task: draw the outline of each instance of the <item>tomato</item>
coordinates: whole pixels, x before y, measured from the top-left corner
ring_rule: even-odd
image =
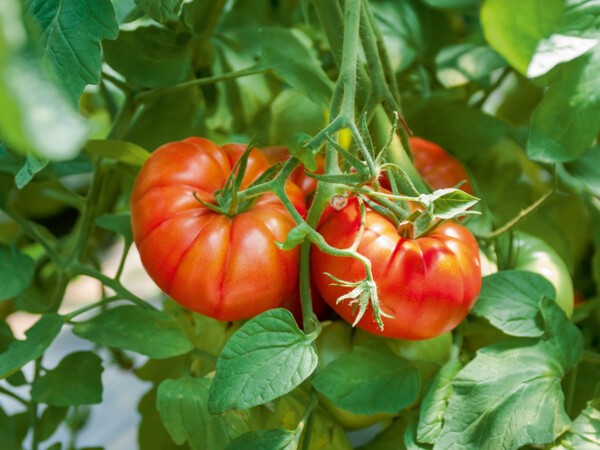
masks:
[[[552,247],[542,240],[536,237],[520,231],[516,236],[513,242],[513,251],[516,257],[513,264],[515,269],[524,270],[540,274],[550,281],[555,289],[556,293],[556,302],[561,307],[568,317],[572,317],[574,306],[574,292],[572,279],[569,270],[564,262]]]
[[[435,228],[425,236],[414,239],[402,237],[393,223],[370,208],[366,208],[364,233],[356,251],[370,260],[382,311],[394,318],[383,317],[384,330],[379,329],[370,306],[356,326],[372,333],[395,338],[415,340],[432,338],[452,329],[464,319],[475,302],[481,287],[481,274],[478,245],[475,239],[467,229],[453,222],[448,222]],[[320,293],[328,304],[345,320],[352,323],[356,316],[356,308],[347,301],[337,303],[337,299],[349,292],[350,288],[336,285],[326,273],[349,282],[357,282],[365,278],[365,269],[361,262],[353,258],[332,256],[315,248],[311,255],[312,276]],[[361,216],[357,199],[351,198],[346,206],[338,211],[333,210],[323,219],[317,230],[331,246],[342,249],[353,244],[361,225]]]
[[[279,305],[297,290],[299,265],[299,249],[284,251],[277,247],[276,242],[283,242],[296,223],[274,194],[268,193],[260,197],[253,206],[230,217],[206,207],[194,197],[194,193],[206,203],[215,203],[215,191],[223,188],[235,164],[245,149],[244,145],[230,144],[219,147],[211,141],[200,138],[189,138],[182,141],[166,144],[156,150],[142,168],[135,182],[131,200],[131,216],[134,239],[145,269],[158,286],[180,304],[192,310],[216,319],[230,321],[249,318]],[[270,166],[266,158],[258,149],[250,152],[241,188],[247,187]],[[291,182],[287,185],[288,196],[301,214],[306,214],[304,197],[300,189]]]
[[[473,188],[468,174],[461,162],[448,153],[446,150],[434,143],[418,137],[411,137],[410,142],[414,158],[413,162],[420,175],[434,189],[440,189],[453,187],[464,181],[459,188],[465,192],[472,195],[474,194]]]

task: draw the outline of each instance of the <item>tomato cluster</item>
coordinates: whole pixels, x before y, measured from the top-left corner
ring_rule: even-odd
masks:
[[[142,262],[151,277],[163,291],[185,307],[216,319],[230,321],[250,318],[271,308],[282,307],[290,309],[300,323],[301,313],[298,290],[299,249],[283,250],[278,247],[296,223],[277,196],[269,192],[241,206],[226,200],[234,178],[242,181],[235,188],[243,190],[252,184],[273,164],[289,156],[285,148],[252,149],[246,156],[245,172],[238,174],[238,164],[247,147],[238,144],[218,145],[201,137],[165,144],[152,154],[138,176],[131,198],[132,228]],[[357,197],[351,197],[342,209],[329,208],[316,229],[330,246],[340,249],[348,248],[359,238],[356,251],[369,260],[382,314],[383,328],[378,325],[373,308],[369,306],[357,326],[373,334],[402,339],[421,340],[441,335],[456,327],[468,314],[479,294],[482,278],[478,245],[472,234],[462,225],[449,221],[416,238],[404,235],[389,218],[368,206],[362,214]],[[348,323],[356,320],[357,304],[338,300],[352,290],[351,284],[366,279],[364,264],[355,258],[334,256],[314,247],[310,257],[314,309],[320,319],[327,317],[331,308]],[[469,193],[474,191],[463,165],[438,146],[420,138],[411,138],[414,161],[425,181],[434,189],[457,186]],[[316,180],[299,167],[287,182],[286,191],[296,210],[303,216],[316,187]],[[523,268],[544,272],[544,268],[521,261]],[[569,286],[558,288],[561,299]],[[319,159],[319,172],[323,171],[323,159]],[[351,283],[342,286],[336,279]]]

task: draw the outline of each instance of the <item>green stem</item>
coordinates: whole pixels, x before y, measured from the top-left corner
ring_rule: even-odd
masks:
[[[130,86],[125,82],[106,72],[102,72],[102,79],[107,81],[114,85],[126,94],[129,94],[132,90]]]
[[[204,27],[202,35],[200,38],[199,43],[200,48],[204,46],[209,40],[212,36],[218,24],[224,8],[228,0],[216,0],[213,5],[210,13],[210,17]]]
[[[77,316],[94,309],[100,307],[107,305],[115,301],[121,300],[120,296],[115,296],[111,297],[108,297],[101,300],[92,304],[87,305],[72,312],[64,316],[66,322],[70,321]]]
[[[575,393],[576,383],[578,371],[578,366],[575,366],[570,372],[568,380],[568,384],[565,401],[565,409],[569,415],[572,411],[572,407]]]
[[[39,446],[39,428],[38,407],[38,403],[32,399],[29,404],[30,410],[31,425],[32,433],[32,450],[38,450]],[[41,356],[35,360],[34,374],[32,384],[38,379],[41,371]]]
[[[259,65],[244,69],[210,77],[197,79],[184,82],[171,86],[153,89],[139,93],[135,97],[133,102],[137,105],[147,102],[151,100],[166,94],[199,86],[213,84],[217,82],[230,80],[267,72],[271,69],[263,67]]]
[[[120,282],[120,281],[109,277],[98,271],[86,265],[77,262],[73,264],[72,269],[76,274],[83,275],[96,279],[113,290],[117,295],[124,299],[130,300],[130,301],[143,308],[150,309],[156,309],[154,306],[140,298],[124,287]]]
[[[6,209],[6,214],[20,226],[22,231],[28,236],[40,244],[44,249],[50,258],[54,261],[56,265],[60,267],[64,264],[62,256],[55,250],[56,239],[48,231],[37,224],[31,222],[9,208]]]
[[[123,253],[122,253],[118,268],[116,274],[114,278],[118,281],[120,279],[123,272],[128,254],[130,249],[132,245],[132,242],[126,242],[124,246]]]
[[[15,393],[1,386],[0,387],[0,393],[10,397],[12,398],[23,405],[27,407],[29,407],[29,402]]]
[[[302,450],[307,450],[310,448],[310,444],[312,432],[315,416],[314,411],[318,404],[318,397],[314,391],[311,394],[311,400],[303,417],[298,427],[304,435],[304,439],[303,443]]]

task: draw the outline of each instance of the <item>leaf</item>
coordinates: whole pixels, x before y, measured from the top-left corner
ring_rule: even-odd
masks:
[[[323,107],[317,104],[298,91],[293,89],[286,89],[279,94],[272,103],[270,107],[271,120],[269,122],[269,142],[273,144],[286,144],[291,148],[294,144],[293,140],[295,133],[303,133],[309,136],[313,136],[319,132],[325,125],[325,116]]]
[[[351,352],[344,354],[330,363],[313,378],[313,385],[316,390],[328,398],[339,407],[356,414],[396,413],[412,403],[417,399],[420,391],[421,379],[416,366],[407,360],[398,356],[389,348],[373,342],[353,348]]]
[[[75,106],[86,84],[96,84],[100,81],[101,65],[101,53],[100,40],[105,39],[115,39],[118,34],[118,26],[110,0],[88,0],[84,2],[77,0],[30,0],[28,7],[29,12],[39,25],[42,31],[41,42],[45,62],[49,61],[57,75],[57,82],[68,93],[72,104]]]
[[[527,146],[527,152],[530,158],[546,162],[557,162],[574,160],[585,152],[591,145],[600,129],[600,118],[596,113],[600,105],[600,99],[596,94],[600,86],[600,80],[597,75],[600,70],[600,45],[596,45],[592,51],[577,59],[561,66],[554,71],[552,80],[541,102],[533,114]]]
[[[35,261],[29,256],[19,251],[17,248],[0,243],[0,301],[12,298],[19,294],[29,286],[33,278],[35,267]]]
[[[88,321],[77,323],[73,328],[73,333],[80,337],[98,344],[133,351],[157,359],[173,357],[191,351],[194,347],[179,327],[172,315],[162,312],[131,305],[117,307],[101,313]]]
[[[90,140],[86,145],[85,150],[90,156],[94,156],[110,158],[136,167],[141,167],[151,154],[141,147],[130,142],[114,140]]]
[[[74,406],[101,403],[103,390],[101,376],[103,370],[101,358],[92,352],[85,351],[68,354],[55,368],[48,371],[33,383],[31,391],[32,398],[36,401],[56,406]]]
[[[508,131],[508,126],[501,121],[476,109],[439,98],[406,102],[406,120],[415,135],[425,138],[438,144],[460,160],[465,160],[479,156],[486,150],[501,141]]]
[[[40,442],[49,439],[53,435],[63,422],[65,419],[68,411],[68,407],[59,407],[51,405],[45,408],[39,420],[39,432],[38,438]]]
[[[137,409],[140,415],[140,420],[137,439],[139,450],[174,450],[188,447],[182,447],[175,444],[168,433],[165,429],[157,408],[156,403],[157,391],[158,387],[155,384],[149,391],[141,397]]]
[[[207,378],[193,378],[186,376],[175,380],[164,380],[159,386],[157,396],[157,407],[164,425],[175,443],[181,445],[187,441],[192,449],[223,449],[231,441],[243,433],[249,430],[248,417],[246,413],[241,411],[230,412],[217,416],[210,415],[207,408],[211,380]]]
[[[29,430],[30,413],[26,411],[12,415],[12,416],[7,415],[1,407],[0,410],[0,436],[2,436],[2,446],[3,450],[21,450],[24,448],[22,443]]]
[[[42,316],[25,334],[26,340],[12,342],[6,352],[0,354],[0,379],[5,378],[16,372],[27,363],[41,356],[58,335],[63,325],[63,321],[62,317],[54,313],[50,313]]]
[[[271,401],[291,391],[303,382],[316,368],[318,358],[311,344],[314,338],[306,335],[300,330],[290,312],[283,309],[274,309],[267,311],[245,323],[230,339],[221,352],[217,361],[216,374],[210,389],[209,408],[210,413],[217,413],[236,408],[245,409]]]
[[[311,50],[310,44],[303,39],[299,32],[282,28],[269,27],[260,30],[259,37],[263,51],[259,64],[260,67],[271,68],[287,83],[323,108],[328,108],[331,95],[333,91],[333,84],[326,75],[318,60]]]
[[[462,368],[462,363],[457,359],[452,359],[443,366],[432,381],[424,398],[421,404],[419,421],[417,431],[418,441],[424,443],[435,444],[441,432],[444,422],[444,416],[448,407],[448,401],[452,393],[452,382],[458,373]]]
[[[490,76],[491,73],[497,69],[505,67],[506,63],[502,57],[487,45],[476,43],[465,43],[463,44],[458,44],[443,48],[437,55],[435,60],[438,78],[445,87],[452,87],[461,86],[473,81],[480,81]]]
[[[551,447],[552,450],[564,450],[579,449],[583,450],[588,449],[592,450],[600,447],[600,410],[591,403],[582,412],[572,423],[568,432],[560,438],[559,443]]]
[[[375,437],[375,438],[365,445],[358,447],[359,450],[387,450],[399,448],[404,449],[405,447],[398,443],[403,443],[409,420],[404,416],[400,416],[392,420],[394,421]]]
[[[464,214],[473,206],[477,204],[479,199],[459,189],[451,188],[439,189],[430,194],[421,194],[418,199],[425,204],[430,210],[435,218],[445,219],[448,220]]]
[[[425,3],[430,6],[435,8],[454,9],[476,7],[479,5],[480,0],[421,0]]]
[[[125,212],[121,213],[109,214],[95,218],[96,225],[104,229],[114,232],[123,236],[126,242],[130,243],[133,242],[133,236],[131,226],[131,216],[129,212]]]
[[[559,64],[570,61],[582,55],[592,49],[599,42],[595,39],[590,39],[571,36],[567,36],[560,34],[553,34],[547,38],[541,40],[538,44],[525,74],[530,78],[535,78],[544,75],[553,69]]]
[[[143,11],[151,18],[160,23],[164,23],[177,20],[181,11],[183,0],[135,0],[135,2],[139,7]]]
[[[563,0],[546,0],[542,2],[535,0],[486,0],[481,7],[481,23],[485,37],[492,47],[501,55],[516,69],[523,74],[526,74],[531,61],[540,40],[548,37],[557,29],[561,19],[563,10]]]
[[[596,145],[583,154],[582,156],[575,160],[566,164],[565,167],[569,173],[580,182],[584,184],[587,190],[588,190],[600,198],[600,167],[597,163],[600,159],[600,145]]]
[[[505,333],[512,336],[529,337],[541,337],[544,333],[544,325],[540,310],[540,305],[543,298],[555,299],[556,293],[551,283],[542,276],[531,272],[516,270],[504,270],[484,278],[480,294],[471,313],[477,316],[487,319],[491,324]]]
[[[245,433],[237,438],[228,445],[226,450],[261,450],[265,449],[274,450],[296,450],[298,447],[298,442],[300,434],[296,431],[287,430],[278,428],[280,429],[268,429]]]
[[[479,350],[476,356],[457,376],[453,382],[453,391],[445,417],[445,424],[433,449],[462,448],[484,449],[517,448],[527,444],[542,444],[550,442],[567,429],[570,420],[564,409],[564,395],[561,388],[561,379],[575,366],[582,354],[583,340],[580,331],[570,322],[554,300],[544,297],[541,306],[547,332],[542,339],[522,338],[509,338]]]
[[[35,175],[46,167],[49,161],[45,159],[38,160],[35,156],[27,152],[25,164],[21,167],[15,176],[15,182],[18,188],[21,189],[31,181]]]
[[[0,133],[8,145],[22,153],[35,152],[38,156],[52,160],[64,160],[74,157],[85,140],[88,130],[85,121],[63,96],[62,92],[48,80],[38,64],[14,55],[5,62],[0,61],[0,102],[3,106],[0,110]]]
[[[171,30],[154,26],[147,26],[128,31],[121,31],[118,38],[113,41],[108,41],[103,44],[106,62],[114,69],[120,73],[131,83],[138,86],[153,88],[173,85],[188,79],[191,71],[191,51],[187,44],[190,36],[177,33]]]

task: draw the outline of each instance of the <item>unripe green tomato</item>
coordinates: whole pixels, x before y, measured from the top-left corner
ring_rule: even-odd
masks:
[[[569,318],[572,316],[574,307],[574,292],[572,279],[569,271],[566,265],[554,249],[547,244],[542,240],[534,236],[525,233],[519,232],[514,241],[514,248],[516,255],[514,269],[524,270],[540,274],[546,278],[554,286],[556,293],[556,302],[563,310]]]
[[[58,180],[45,180],[43,181],[32,181],[19,190],[14,190],[11,196],[11,200],[15,210],[24,216],[31,219],[42,219],[57,215],[66,209],[66,205],[55,199],[48,196],[47,192],[52,189],[58,190],[64,189]]]

